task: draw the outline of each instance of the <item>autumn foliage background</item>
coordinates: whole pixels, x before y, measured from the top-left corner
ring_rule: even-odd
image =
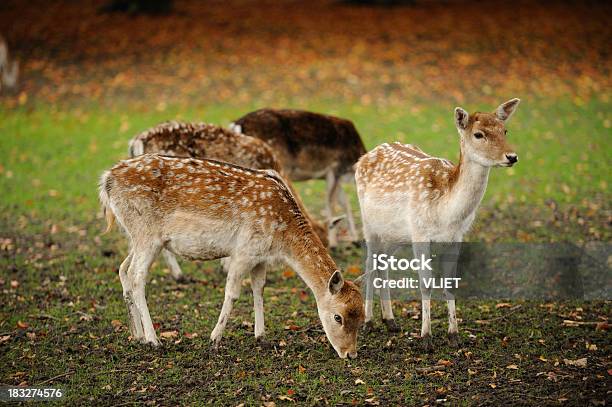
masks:
[[[417,1],[415,5],[388,7],[337,1],[175,1],[171,14],[139,15],[99,12],[105,1],[8,1],[0,3],[0,32],[21,69],[18,89],[0,90],[0,287],[3,305],[0,311],[0,349],[6,362],[0,369],[0,384],[61,384],[74,391],[69,396],[72,403],[173,402],[180,400],[335,403],[432,403],[439,399],[485,404],[501,399],[544,404],[599,402],[607,396],[603,389],[610,376],[608,321],[609,303],[459,303],[464,347],[458,351],[440,343],[433,355],[422,355],[411,340],[418,333],[419,303],[395,303],[404,332],[396,337],[383,331],[363,338],[362,357],[347,367],[334,360],[320,337],[313,302],[302,283],[289,271],[270,273],[266,295],[268,331],[276,347],[253,354],[250,296],[242,295],[221,355],[210,355],[206,340],[220,307],[224,282],[214,265],[183,264],[194,277],[193,285],[176,285],[161,264],[155,266],[147,296],[153,317],[164,336],[165,352],[148,352],[128,342],[116,268],[127,250],[120,233],[100,238],[101,222],[95,186],[100,172],[126,155],[127,141],[136,133],[167,119],[207,121],[224,125],[250,111],[262,107],[293,107],[339,115],[353,120],[369,149],[384,141],[410,142],[435,155],[457,160],[458,142],[451,111],[457,104],[470,111],[491,110],[507,98],[520,97],[523,102],[507,128],[521,160],[515,168],[494,170],[473,230],[467,237],[471,241],[570,242],[610,242],[611,82],[611,6],[605,2]],[[313,181],[298,185],[306,204],[322,217],[323,184]],[[361,251],[347,246],[333,255],[352,278],[361,272]],[[445,331],[444,309],[438,308],[433,332]],[[587,360],[585,367],[563,361]]]

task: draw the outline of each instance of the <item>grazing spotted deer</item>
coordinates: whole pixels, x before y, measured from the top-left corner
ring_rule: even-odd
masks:
[[[448,254],[457,258],[460,243],[471,225],[486,188],[490,169],[498,166],[509,167],[518,161],[517,155],[507,142],[505,124],[515,111],[521,100],[512,99],[499,106],[494,113],[475,113],[470,115],[462,108],[455,108],[455,123],[460,136],[460,160],[457,166],[447,160],[430,156],[414,146],[397,143],[381,145],[362,157],[356,165],[356,182],[367,248],[366,326],[372,325],[372,256],[378,250],[386,251],[393,244],[412,243],[415,257],[430,257],[430,242],[452,243]],[[430,292],[421,282],[420,287],[422,298],[422,325],[421,334],[426,348],[431,348],[430,303]],[[449,335],[454,343],[458,333],[454,297],[449,291],[445,291],[449,315]],[[391,305],[388,287],[381,292],[382,318],[392,330],[396,327]],[[454,275],[457,262],[445,262],[442,266],[445,275]],[[426,273],[419,272],[420,280],[430,276]]]
[[[342,188],[341,182],[353,182],[354,173],[353,166],[366,151],[365,147],[356,129],[351,121],[332,116],[297,110],[284,110],[262,109],[250,113],[235,121],[230,127],[240,132],[266,141],[277,153],[288,177],[295,181],[314,179],[327,179],[326,207],[329,222],[334,218],[334,206],[337,201],[342,205],[346,215],[351,239],[356,242],[358,235],[349,200]],[[337,231],[333,228],[328,228],[330,247],[338,246]]]
[[[201,123],[188,123],[172,121],[160,124],[135,136],[129,143],[129,156],[133,157],[147,153],[158,153],[172,156],[214,159],[249,168],[258,169],[269,169],[277,171],[283,176],[283,171],[278,159],[270,147],[264,142],[259,139],[241,134],[216,125]],[[326,247],[328,246],[327,228],[317,221],[309,214],[292,184],[287,182],[290,189],[302,211]],[[170,268],[172,276],[178,280],[182,279],[183,274],[175,257],[168,250],[162,250],[163,257]]]
[[[130,252],[118,270],[128,311],[131,335],[138,340],[155,345],[159,344],[150,316],[145,297],[145,282],[151,264],[162,248],[177,255],[195,259],[208,260],[230,257],[224,300],[220,316],[211,336],[214,347],[219,344],[235,300],[239,297],[242,278],[250,273],[254,302],[256,339],[264,336],[263,291],[266,264],[280,261],[293,268],[314,293],[320,319],[328,339],[340,357],[356,357],[357,333],[364,320],[363,302],[359,289],[352,282],[344,280],[336,265],[304,216],[284,180],[274,170],[253,170],[218,161],[147,154],[120,162],[101,176],[99,193],[109,230],[115,219],[130,239]]]

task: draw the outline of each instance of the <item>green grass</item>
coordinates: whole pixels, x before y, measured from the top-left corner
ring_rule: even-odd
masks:
[[[99,174],[125,156],[129,137],[161,121],[176,118],[226,124],[248,111],[253,107],[214,106],[185,110],[170,106],[166,111],[131,111],[129,107],[106,110],[93,106],[77,107],[64,111],[42,106],[35,110],[0,111],[0,154],[2,166],[0,189],[3,193],[1,207],[11,207],[15,213],[34,213],[41,217],[73,220],[90,219],[97,206],[96,185]],[[515,146],[520,158],[520,164],[511,169],[495,169],[492,173],[484,203],[489,206],[504,203],[520,206],[542,206],[547,199],[569,204],[584,204],[583,200],[607,202],[610,197],[608,187],[612,150],[609,144],[610,128],[610,103],[593,100],[579,107],[568,101],[553,103],[526,99],[509,125],[510,140]],[[452,121],[452,106],[427,105],[385,108],[318,103],[306,107],[313,110],[328,112],[353,119],[369,149],[383,142],[399,140],[416,144],[429,153],[456,161],[458,157],[458,137]],[[306,203],[320,208],[323,194],[322,182],[301,183]],[[494,106],[468,106],[472,109],[492,110]]]
[[[252,338],[252,301],[246,281],[218,354],[212,352],[207,339],[217,318],[223,298],[224,275],[215,270],[216,263],[183,263],[186,273],[196,281],[182,285],[175,284],[161,264],[153,267],[146,297],[159,332],[178,331],[178,337],[163,340],[164,346],[156,351],[128,341],[126,315],[116,270],[126,252],[125,240],[118,231],[99,237],[103,224],[97,204],[97,179],[103,170],[125,156],[129,137],[165,119],[203,120],[224,125],[255,106],[212,106],[187,109],[171,105],[164,111],[132,109],[129,105],[108,110],[88,105],[58,110],[44,105],[0,112],[0,287],[3,305],[0,310],[0,384],[45,384],[67,388],[67,405],[116,404],[128,403],[197,404],[207,401],[225,405],[275,403],[291,403],[286,397],[307,404],[329,403],[432,404],[440,398],[451,404],[488,404],[500,402],[533,404],[584,403],[606,399],[610,347],[609,334],[593,325],[563,326],[563,319],[602,323],[610,314],[609,302],[543,304],[532,302],[513,302],[511,308],[497,308],[495,301],[458,302],[462,347],[452,349],[445,340],[445,307],[435,302],[433,326],[436,350],[431,354],[423,353],[418,345],[420,308],[417,302],[397,302],[393,305],[404,333],[395,336],[383,330],[360,336],[359,359],[345,362],[336,358],[319,325],[314,300],[300,280],[270,271],[265,295],[267,332],[272,348],[259,347]],[[605,216],[609,210],[610,102],[592,100],[584,104],[525,99],[509,126],[510,137],[522,161],[514,169],[495,169],[471,240],[530,239],[544,242],[568,239],[609,240],[610,232]],[[302,107],[352,118],[369,148],[386,141],[399,140],[416,144],[429,153],[457,160],[458,138],[452,124],[452,106],[431,104],[381,108],[319,102]],[[322,209],[323,183],[308,182],[298,185],[307,206]],[[333,254],[341,267],[360,264],[361,251],[344,247]],[[567,365],[562,360],[585,358],[589,361],[586,369]],[[441,363],[446,365],[439,371],[420,371]],[[495,106],[463,106],[472,111],[477,108],[491,110]],[[559,206],[549,210],[551,199]],[[294,324],[299,330],[284,329]]]

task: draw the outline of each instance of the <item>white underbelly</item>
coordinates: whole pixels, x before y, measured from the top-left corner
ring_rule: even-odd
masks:
[[[165,243],[165,247],[175,254],[192,259],[207,260],[211,260],[231,255],[234,251],[239,231],[239,225],[233,227],[226,222],[222,222],[218,220],[201,217],[194,217],[193,214],[185,213],[174,213],[168,217],[165,223],[164,232],[162,238]]]
[[[383,199],[378,197],[374,198],[366,198],[360,203],[363,207],[363,213],[367,214],[363,220],[365,237],[377,237],[384,241],[390,241],[397,242],[410,241],[412,233],[410,224],[406,208],[401,206],[401,201],[399,200],[387,197]]]

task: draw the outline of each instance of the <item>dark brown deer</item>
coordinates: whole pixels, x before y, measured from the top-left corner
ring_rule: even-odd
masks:
[[[351,121],[337,117],[297,110],[261,109],[248,114],[235,121],[230,127],[244,134],[264,140],[272,147],[279,157],[285,173],[291,180],[298,181],[313,179],[327,179],[327,193],[326,204],[329,221],[333,218],[334,206],[337,201],[341,204],[346,215],[349,228],[350,237],[354,242],[359,238],[348,198],[342,189],[341,182],[353,182],[354,173],[353,166],[366,151],[365,147],[355,127]],[[335,228],[329,228],[329,241],[331,248],[337,245],[337,234]]]
[[[259,139],[241,134],[219,126],[205,123],[190,123],[171,121],[157,125],[135,136],[129,143],[129,156],[133,157],[147,153],[158,153],[172,156],[214,159],[249,168],[258,169],[269,169],[277,171],[285,178],[280,162],[271,148],[264,142]],[[307,211],[292,184],[287,182],[302,211],[326,247],[328,246],[327,228],[313,218]],[[169,252],[163,249],[163,255],[175,279],[182,279],[182,273],[176,258]]]
[[[218,321],[210,336],[215,347],[219,344],[235,300],[239,297],[242,279],[250,272],[255,312],[255,335],[258,339],[264,335],[263,292],[266,264],[282,262],[293,268],[313,292],[324,331],[339,356],[353,358],[357,355],[357,333],[364,320],[363,302],[360,291],[352,282],[346,281],[300,209],[285,181],[274,170],[253,170],[218,161],[145,154],[138,157],[120,162],[102,175],[99,187],[100,198],[109,229],[115,220],[124,230],[130,241],[130,252],[120,266],[119,274],[128,311],[130,331],[135,339],[155,345],[159,344],[145,298],[145,284],[151,264],[162,249],[193,259],[208,260],[230,257],[224,301]]]

